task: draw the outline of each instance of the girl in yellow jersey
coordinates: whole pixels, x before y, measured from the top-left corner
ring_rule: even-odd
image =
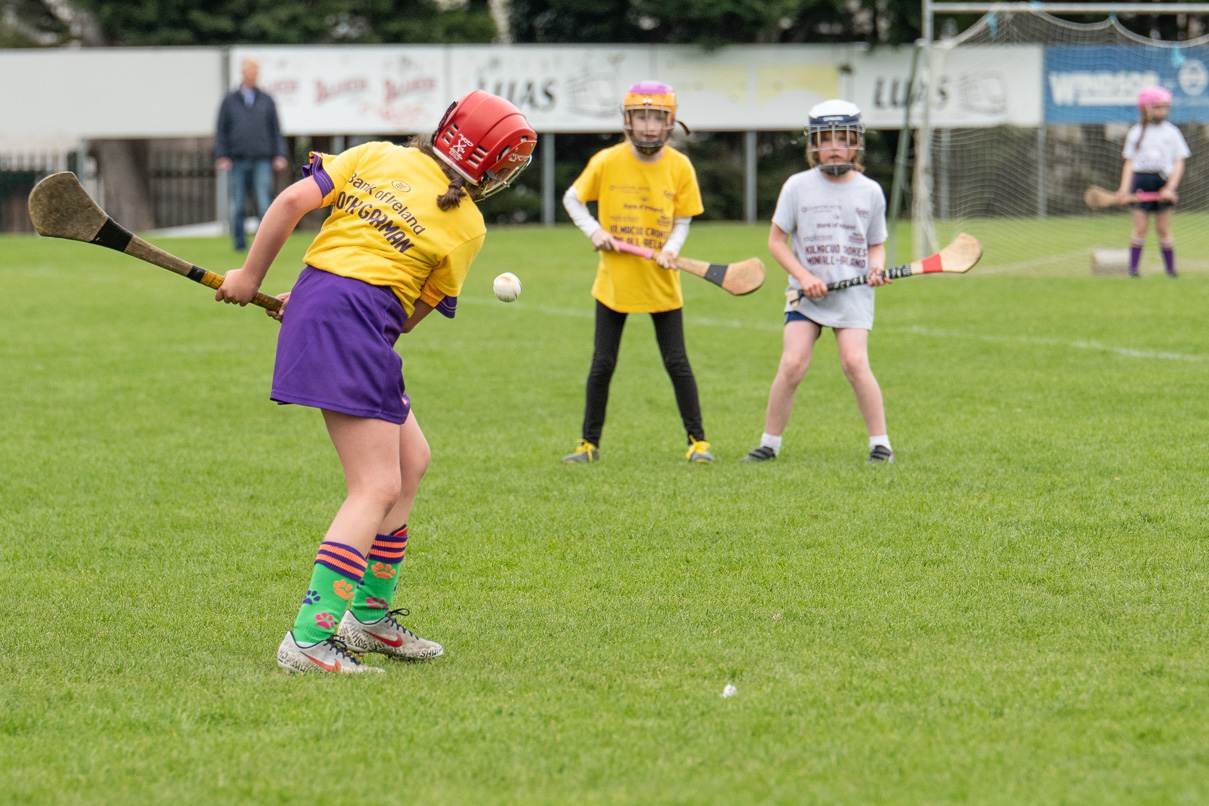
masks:
[[[362,663],[349,652],[377,652],[394,658],[419,659],[443,655],[441,645],[417,637],[395,620],[402,610],[389,610],[407,542],[406,520],[430,457],[428,444],[410,408],[394,343],[435,309],[452,318],[464,279],[485,238],[484,220],[473,202],[505,187],[528,165],[537,137],[522,114],[508,100],[477,90],[451,105],[430,141],[417,139],[408,148],[382,142],[367,143],[335,156],[315,154],[301,179],[278,197],[265,215],[244,267],[228,273],[215,299],[246,306],[260,286],[275,256],[305,213],[329,205],[332,212],[305,256],[306,266],[277,317],[281,322],[271,399],[320,408],[344,472],[349,493],[324,537],[297,618],[277,650],[278,664],[288,672],[382,672]]]
[[[675,123],[676,99],[672,87],[648,80],[631,87],[623,101],[623,118],[627,141],[597,153],[564,197],[564,205],[573,220],[601,254],[592,293],[597,302],[594,351],[587,383],[582,437],[575,451],[562,459],[565,463],[597,461],[612,375],[616,365],[621,336],[628,313],[651,313],[664,365],[671,379],[689,446],[686,456],[690,462],[714,462],[703,428],[696,382],[685,350],[682,311],[683,303],[679,275],[672,263],[687,237],[691,217],[704,212],[695,172],[687,157],[667,144]],[[618,240],[657,251],[654,261],[616,250]],[[585,203],[597,200],[599,220],[591,215]]]

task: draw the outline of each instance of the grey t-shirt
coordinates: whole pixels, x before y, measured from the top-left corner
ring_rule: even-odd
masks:
[[[856,172],[848,182],[832,183],[816,168],[792,175],[782,187],[772,222],[791,236],[792,251],[805,268],[825,283],[867,274],[868,247],[886,241],[885,198],[880,184]],[[802,285],[790,275],[785,312],[795,311],[820,324],[830,327],[873,328],[875,289],[865,285],[830,292],[822,299],[812,300],[804,297],[794,302]]]

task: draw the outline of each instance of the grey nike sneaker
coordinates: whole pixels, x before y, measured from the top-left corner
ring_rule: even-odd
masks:
[[[385,673],[382,668],[365,665],[350,654],[344,642],[338,637],[334,636],[312,645],[304,645],[297,643],[291,631],[286,634],[277,651],[277,661],[280,667],[288,673],[308,673],[312,672],[327,673]]]
[[[776,451],[771,447],[761,445],[749,452],[747,455],[740,459],[741,462],[754,462],[775,460],[778,457]]]
[[[419,637],[397,622],[395,615],[408,615],[408,610],[401,608],[392,610],[380,619],[368,623],[362,622],[354,616],[351,610],[346,612],[339,626],[337,634],[354,652],[371,652],[385,655],[392,658],[407,660],[422,660],[435,658],[443,655],[443,647],[439,644]]]
[[[894,463],[895,459],[895,455],[893,451],[881,445],[876,445],[871,450],[867,464],[886,463]]]

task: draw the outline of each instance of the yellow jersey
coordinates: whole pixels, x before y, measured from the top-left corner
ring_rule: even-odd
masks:
[[[692,164],[685,155],[666,145],[656,163],[645,163],[635,157],[628,141],[596,153],[573,185],[582,202],[597,201],[599,222],[615,239],[659,251],[671,233],[674,218],[696,216],[703,212],[700,191]],[[602,251],[591,294],[604,305],[618,312],[660,312],[682,308],[683,300],[678,271],[661,268],[655,262],[617,251]]]
[[[331,213],[305,255],[305,263],[318,269],[392,289],[410,316],[418,298],[451,317],[468,270],[483,244],[486,231],[481,213],[467,196],[458,207],[442,212],[435,199],[447,191],[449,181],[439,165],[420,150],[382,142],[369,142],[334,156],[314,152],[306,173],[317,182]]]

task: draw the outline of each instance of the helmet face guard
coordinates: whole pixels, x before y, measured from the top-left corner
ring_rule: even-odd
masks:
[[[645,81],[630,87],[623,100],[623,128],[631,144],[643,154],[654,154],[669,141],[676,122],[677,103],[675,93],[670,86],[654,81]],[[646,139],[646,134],[636,134],[634,125],[635,113],[645,110],[646,114],[644,119],[649,122],[654,114],[663,113],[662,125],[654,139]]]
[[[484,171],[483,178],[479,184],[478,199],[486,198],[506,188],[528,167],[532,160],[531,154],[522,154],[517,151],[510,154],[504,154],[494,170],[490,169]],[[511,161],[511,164],[504,164],[505,161]]]
[[[474,90],[450,106],[433,136],[433,150],[441,159],[475,188],[474,197],[481,199],[493,195],[511,184],[530,163],[536,144],[536,134],[520,111],[507,100],[481,90]]]
[[[842,100],[832,100],[818,104],[810,110],[808,124],[804,132],[807,137],[807,158],[812,167],[817,165],[822,172],[834,176],[843,175],[855,167],[864,151],[864,129],[858,106]],[[821,144],[824,137],[828,137],[833,144],[842,143],[854,151],[852,161],[823,163],[820,153]]]

